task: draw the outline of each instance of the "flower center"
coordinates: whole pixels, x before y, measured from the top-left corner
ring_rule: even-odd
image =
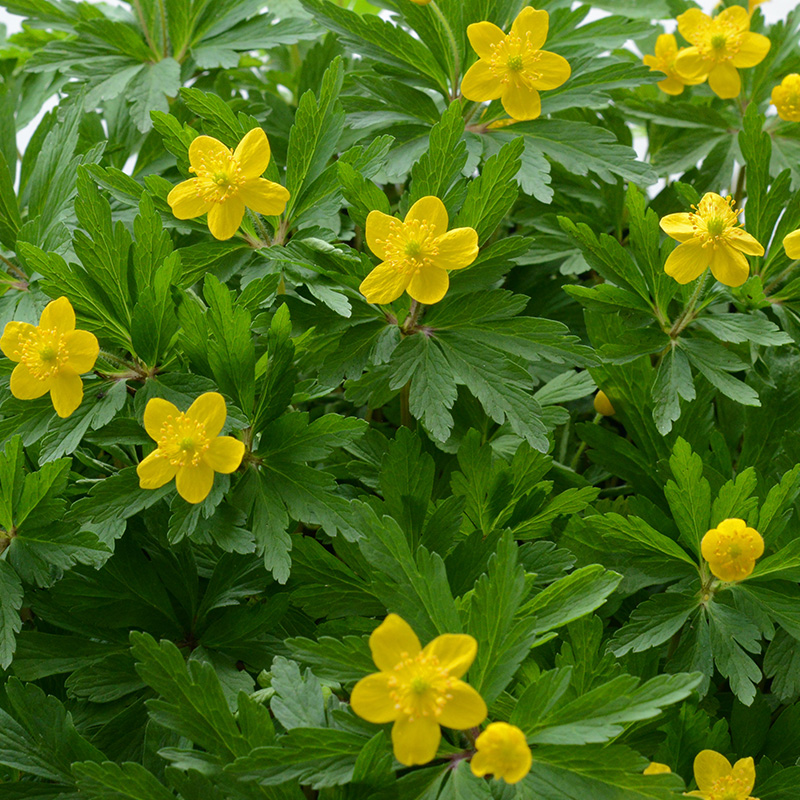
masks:
[[[389,680],[390,694],[394,707],[411,721],[419,717],[438,717],[446,704],[452,697],[451,690],[453,683],[448,671],[441,666],[437,657],[420,653],[414,658],[409,657],[407,653],[403,653],[403,658],[393,669]]]
[[[405,223],[395,222],[386,240],[378,240],[385,246],[386,254],[386,262],[390,263],[398,272],[404,275],[414,276],[424,269],[432,266],[439,252],[436,231],[425,221],[414,220]]]
[[[514,81],[528,84],[540,78],[542,74],[535,70],[534,65],[541,59],[541,52],[531,44],[529,33],[523,38],[511,32],[504,40],[491,46],[492,53],[488,61],[492,73],[504,84]]]
[[[732,774],[718,779],[713,785],[708,796],[709,800],[747,800],[748,787],[744,780],[735,778]]]
[[[216,203],[224,202],[238,193],[241,186],[244,182],[239,163],[234,157],[232,152],[228,150],[224,153],[204,153],[200,155],[198,163],[189,169],[198,176],[194,179],[194,187],[197,194],[203,201]]]
[[[21,362],[26,366],[33,377],[42,381],[47,380],[59,372],[67,361],[69,356],[65,344],[65,336],[52,329],[45,329],[37,328],[21,338],[19,352]]]
[[[723,49],[726,45],[727,39],[724,34],[716,34],[711,37],[710,41],[711,47],[717,50]]]
[[[726,223],[723,219],[716,217],[707,220],[707,228],[709,236],[717,238],[722,234],[726,227]]]
[[[169,415],[163,423],[158,439],[158,450],[163,457],[167,458],[172,465],[180,467],[187,466],[195,466],[199,463],[210,444],[210,440],[206,434],[205,425],[197,420],[189,419],[185,414],[181,413],[176,416]]]
[[[700,240],[702,246],[715,248],[725,243],[731,232],[739,226],[738,215],[733,209],[734,202],[730,196],[724,198],[710,192],[702,198],[697,207],[693,206],[695,213],[690,215],[693,229],[693,236]]]

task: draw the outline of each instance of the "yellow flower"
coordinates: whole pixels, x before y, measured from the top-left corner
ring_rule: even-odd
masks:
[[[500,99],[506,112],[515,120],[533,120],[541,114],[540,91],[554,89],[560,86],[571,76],[570,64],[562,56],[540,49],[546,41],[550,18],[546,11],[526,7],[517,16],[508,35],[495,25],[487,21],[469,25],[467,32],[470,42],[480,59],[465,74],[461,89],[463,96],[472,101],[484,101]]]
[[[662,763],[656,762],[651,762],[648,766],[642,773],[646,775],[665,774],[671,773],[671,768],[667,765]]]
[[[472,636],[461,634],[445,634],[434,639],[423,650],[414,631],[403,619],[390,613],[370,636],[369,642],[374,662],[380,671],[361,679],[354,688],[351,697],[351,705],[356,714],[370,722],[378,724],[393,722],[392,739],[395,757],[406,766],[429,763],[436,755],[441,737],[440,725],[461,730],[479,725],[486,718],[487,708],[478,692],[459,678],[465,674],[475,658],[478,644]]]
[[[760,534],[753,528],[747,526],[744,520],[734,518],[721,521],[716,528],[708,531],[704,536],[701,543],[701,554],[708,563],[712,574],[721,580],[727,582],[743,580],[752,573],[756,560],[764,553],[764,541]]]
[[[665,266],[665,272],[683,285],[695,279],[709,266],[714,277],[723,284],[734,287],[743,284],[749,276],[749,265],[744,254],[760,256],[764,254],[764,248],[749,234],[739,227],[738,214],[733,211],[731,197],[724,198],[712,192],[705,194],[693,213],[679,213],[668,215],[661,219],[660,226],[669,236],[681,243],[668,257]]]
[[[614,407],[606,394],[600,389],[594,397],[593,405],[596,412],[604,416],[612,416],[616,414]]]
[[[694,46],[680,52],[675,61],[675,69],[682,78],[692,80],[708,80],[711,88],[720,98],[727,99],[738,97],[741,89],[741,81],[737,68],[753,67],[763,60],[770,48],[770,40],[765,36],[750,32],[750,16],[742,6],[732,6],[722,11],[713,19],[698,9],[691,9],[678,16],[678,29],[682,36]]]
[[[525,777],[531,769],[532,755],[524,734],[518,727],[504,722],[493,722],[476,738],[475,745],[477,751],[471,760],[472,773],[481,778],[489,774],[510,784],[516,784]]]
[[[800,228],[787,235],[783,240],[783,246],[788,257],[792,259],[800,259]]]
[[[748,5],[748,12],[751,16],[753,14],[757,7],[768,1],[766,0],[749,0]]]
[[[800,122],[800,74],[792,73],[783,78],[780,85],[774,87],[771,96],[771,102],[776,108],[779,117],[785,121]]]
[[[755,782],[755,771],[753,759],[750,757],[738,760],[733,767],[726,757],[712,750],[702,750],[696,757],[694,763],[694,775],[699,789],[687,794],[707,800],[758,800],[750,796]]]
[[[72,305],[66,297],[61,297],[46,306],[41,315],[38,326],[14,321],[7,323],[0,339],[0,350],[12,361],[18,363],[11,374],[10,387],[13,396],[22,400],[36,399],[49,392],[56,413],[63,418],[70,416],[82,402],[83,388],[80,374],[92,370],[99,352],[98,341],[93,334],[75,328],[76,318]]]
[[[176,488],[181,497],[192,504],[204,501],[212,488],[215,472],[233,473],[241,463],[245,450],[243,442],[229,436],[219,436],[227,415],[224,398],[216,392],[207,392],[198,397],[184,414],[176,406],[160,397],[149,400],[144,413],[144,425],[148,435],[158,443],[157,448],[138,465],[137,471],[142,489],[157,489],[176,477]]]
[[[459,228],[448,231],[449,219],[444,203],[438,197],[428,196],[416,202],[410,209],[403,222],[379,211],[371,211],[366,222],[366,239],[371,251],[383,261],[363,280],[359,288],[369,303],[385,304],[394,301],[406,291],[414,300],[426,304],[438,303],[445,295],[449,287],[448,270],[465,268],[475,260],[479,252],[477,232],[471,228]]]
[[[192,219],[208,212],[208,226],[213,236],[221,241],[231,238],[240,226],[246,207],[261,214],[272,216],[282,214],[290,195],[283,186],[260,177],[269,164],[271,153],[267,137],[262,129],[254,129],[246,134],[234,152],[212,136],[200,136],[194,139],[189,148],[190,169],[197,177],[184,181],[172,189],[167,199],[177,219]]]
[[[643,59],[645,65],[649,66],[652,71],[663,72],[667,77],[657,84],[660,90],[670,95],[681,95],[686,85],[694,85],[702,83],[704,79],[696,79],[692,80],[681,77],[675,70],[675,61],[678,54],[677,40],[673,34],[663,34],[658,37],[655,47],[655,55],[645,55]]]

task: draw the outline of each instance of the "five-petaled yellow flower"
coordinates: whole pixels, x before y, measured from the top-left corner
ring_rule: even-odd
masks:
[[[460,730],[478,726],[486,717],[488,708],[478,692],[459,678],[465,674],[475,658],[478,644],[473,637],[463,634],[447,634],[436,637],[423,650],[413,629],[397,614],[389,614],[370,636],[369,642],[374,662],[380,671],[361,679],[354,688],[351,697],[351,705],[356,714],[370,722],[378,724],[393,722],[392,739],[395,757],[406,766],[429,763],[436,755],[441,737],[440,725]]]
[[[782,120],[793,122],[800,122],[800,74],[792,73],[783,78],[780,84],[774,87],[771,94],[771,103],[776,107],[778,115]]]
[[[471,45],[480,58],[465,74],[460,91],[466,99],[479,102],[500,99],[506,112],[515,120],[533,120],[541,114],[540,91],[554,89],[560,86],[571,76],[570,64],[560,55],[539,49],[545,44],[549,26],[549,13],[526,6],[517,16],[508,35],[497,26],[487,21],[469,25],[467,31]]]
[[[444,203],[437,197],[427,196],[413,204],[403,222],[379,211],[371,211],[366,222],[366,237],[369,248],[383,261],[364,279],[359,288],[369,303],[386,304],[398,299],[406,290],[414,300],[426,304],[438,303],[445,295],[449,287],[448,270],[465,268],[475,260],[479,252],[477,232],[471,228],[459,228],[448,231],[449,219]]]
[[[83,387],[80,375],[92,369],[99,353],[98,341],[92,333],[75,328],[76,321],[74,309],[68,299],[63,296],[47,304],[41,315],[38,326],[14,321],[7,323],[0,339],[0,349],[11,360],[17,363],[11,375],[10,388],[13,396],[22,400],[36,399],[49,392],[55,410],[59,417],[68,417],[77,409],[83,399]]]
[[[800,228],[787,235],[783,240],[783,246],[788,257],[794,259],[800,259]]]
[[[226,420],[227,412],[223,397],[215,392],[208,392],[199,396],[183,414],[175,405],[161,398],[150,399],[144,411],[144,425],[148,434],[159,446],[136,467],[142,489],[157,489],[176,477],[176,488],[181,497],[192,504],[204,501],[212,488],[215,472],[233,473],[240,466],[245,450],[244,443],[230,436],[218,436]]]
[[[686,794],[708,800],[758,800],[750,795],[755,783],[755,770],[753,757],[739,759],[733,767],[726,757],[712,750],[702,750],[696,757],[694,763],[694,776],[699,789]]]
[[[646,775],[665,774],[671,773],[671,769],[668,765],[658,762],[651,762],[645,769],[642,773]]]
[[[770,48],[770,41],[766,36],[750,32],[750,17],[746,9],[740,6],[732,6],[722,11],[713,19],[698,9],[691,9],[678,16],[678,30],[693,46],[681,51],[676,58],[675,67],[681,77],[688,80],[708,80],[710,88],[722,99],[736,98],[742,89],[738,68],[754,67],[764,59]]]
[[[764,553],[764,540],[754,528],[748,527],[745,521],[737,518],[732,518],[721,521],[715,529],[709,530],[704,536],[701,543],[701,554],[708,563],[712,574],[721,580],[727,582],[743,580],[752,573],[756,560]]]
[[[200,136],[194,139],[189,148],[190,169],[197,177],[184,181],[172,189],[167,199],[177,219],[192,219],[207,213],[209,229],[214,237],[220,240],[230,239],[239,228],[247,207],[258,213],[271,216],[282,214],[290,195],[283,186],[260,177],[269,165],[271,153],[267,137],[263,130],[257,128],[248,132],[233,152],[217,139],[207,136]]]
[[[709,266],[714,277],[723,284],[733,287],[743,284],[749,276],[749,265],[745,255],[762,256],[765,250],[756,239],[739,227],[738,215],[732,208],[733,203],[730,197],[724,198],[715,193],[706,193],[693,213],[679,213],[668,215],[661,219],[660,226],[671,237],[682,243],[668,256],[664,271],[683,285],[695,279]]]
[[[471,769],[474,774],[481,778],[489,774],[510,784],[518,783],[529,773],[532,762],[532,755],[524,734],[518,727],[504,722],[492,722],[475,740],[476,753],[471,760]]]
[[[704,78],[691,80],[681,77],[675,69],[675,61],[679,51],[675,36],[671,34],[663,34],[658,37],[655,47],[655,55],[644,55],[643,60],[644,64],[650,67],[650,70],[664,73],[667,77],[656,84],[660,90],[670,95],[679,95],[683,93],[685,86],[698,84],[703,82]]]

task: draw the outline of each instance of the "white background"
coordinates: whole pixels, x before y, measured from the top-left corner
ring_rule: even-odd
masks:
[[[768,22],[774,22],[784,18],[788,12],[797,6],[800,0],[768,0],[759,7]],[[0,24],[5,25],[9,34],[20,30],[21,18],[9,13],[0,7]],[[40,117],[37,117],[31,124],[18,133],[18,146],[23,152],[30,136],[37,127]],[[701,4],[709,14],[717,4],[719,0],[702,0]],[[51,100],[46,106],[43,113],[55,104],[55,98],[51,98]],[[108,5],[123,5],[119,0],[109,0]],[[268,0],[265,0],[265,6],[269,5]],[[592,0],[583,0],[590,3]]]

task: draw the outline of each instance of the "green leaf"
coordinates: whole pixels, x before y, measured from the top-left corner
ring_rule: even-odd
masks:
[[[542,633],[560,627],[589,613],[603,605],[622,579],[620,574],[605,570],[601,565],[590,565],[581,568],[551,584],[522,607],[521,614],[536,616],[535,633]]]
[[[71,767],[82,796],[96,800],[174,800],[174,795],[140,764],[129,762],[119,765],[112,762],[97,763],[93,762],[77,762]]]
[[[527,656],[536,637],[534,630],[538,624],[532,615],[516,620],[516,615],[527,594],[525,571],[517,562],[517,546],[509,534],[505,534],[500,540],[497,551],[489,560],[486,573],[476,583],[470,602],[467,629],[481,644],[475,661],[470,670],[470,683],[482,696],[490,706],[510,682],[523,659]]]
[[[16,649],[16,635],[20,632],[22,625],[20,610],[23,604],[23,588],[19,577],[7,561],[0,561],[0,668],[7,669],[11,663]]]
[[[149,712],[154,720],[188,738],[208,751],[226,761],[244,753],[249,749],[240,732],[230,711],[218,677],[210,664],[197,661],[186,662],[177,647],[169,641],[156,642],[148,633],[132,632],[130,636],[132,654],[137,662],[136,669],[144,682],[161,696],[148,702]]]
[[[629,652],[640,652],[663,644],[680,631],[691,613],[698,607],[698,599],[695,595],[672,593],[658,593],[639,605],[632,613],[629,620],[614,635],[611,645],[614,654],[619,657]]]
[[[276,719],[288,730],[296,728],[325,726],[325,703],[320,682],[308,668],[302,676],[298,664],[281,657],[275,657],[271,669],[271,686],[276,691],[270,702],[270,707]]]
[[[150,111],[157,110],[166,113],[169,109],[168,98],[175,98],[181,85],[180,74],[180,65],[174,58],[166,57],[154,63],[145,65],[144,69],[137,72],[127,86],[126,94],[131,102],[131,117],[138,129],[145,134],[152,126]]]
[[[673,424],[680,416],[681,412],[680,403],[680,397],[690,403],[697,397],[689,363],[685,353],[677,347],[671,347],[660,362],[652,392],[653,404],[653,417],[660,434],[665,435],[672,431]]]
[[[697,454],[693,453],[689,444],[681,438],[677,438],[670,461],[670,466],[674,479],[666,482],[664,492],[682,538],[689,547],[699,556],[700,552],[700,542],[709,529],[711,506],[711,491],[709,483],[703,476],[703,461]]]
[[[706,606],[709,620],[710,639],[716,665],[722,675],[730,681],[731,689],[738,699],[746,706],[751,705],[756,695],[755,685],[762,679],[761,670],[747,653],[759,653],[761,649],[759,631],[755,624],[740,612],[726,605],[716,602]]]

